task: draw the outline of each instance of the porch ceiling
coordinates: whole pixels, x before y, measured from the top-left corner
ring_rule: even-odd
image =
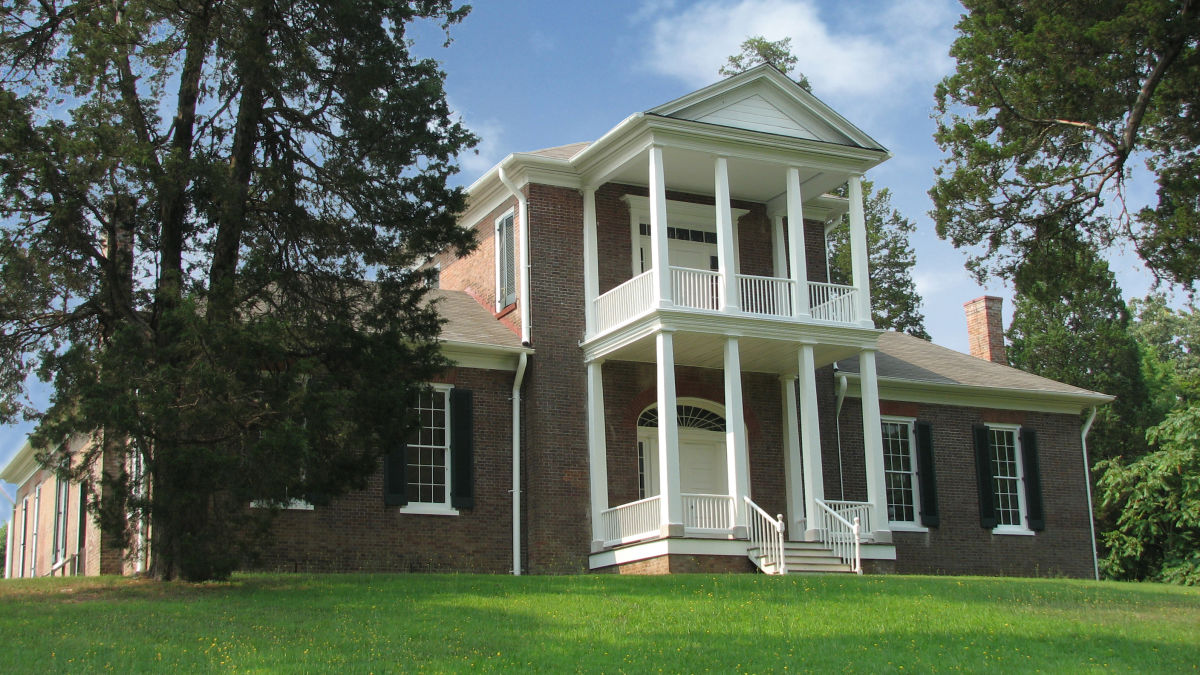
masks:
[[[800,344],[795,341],[741,336],[738,341],[742,372],[770,373],[783,375],[797,372]],[[724,368],[724,346],[727,335],[698,332],[676,331],[673,343],[676,365],[720,369]],[[648,335],[613,351],[604,357],[611,360],[654,363],[656,359],[656,343],[654,335]],[[814,344],[814,354],[817,367],[828,365],[836,361],[856,356],[860,348],[855,346],[824,344]]]
[[[786,170],[782,164],[731,157],[727,160],[731,194],[734,199],[765,203],[786,193]],[[669,147],[663,149],[664,175],[668,190],[705,195],[715,194],[714,153]],[[806,200],[820,196],[842,185],[848,178],[848,174],[812,168],[802,168],[800,174],[802,192]],[[605,179],[609,182],[648,186],[648,152],[643,152],[628,161]]]

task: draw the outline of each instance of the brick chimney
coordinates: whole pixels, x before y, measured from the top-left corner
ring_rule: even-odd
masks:
[[[982,296],[964,304],[966,316],[969,348],[971,356],[1007,365],[1003,328],[1002,307],[1003,299],[995,296]]]

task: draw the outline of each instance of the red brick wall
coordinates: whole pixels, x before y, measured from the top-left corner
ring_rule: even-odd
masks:
[[[903,573],[959,574],[1090,577],[1093,573],[1079,417],[1072,415],[971,408],[929,404],[895,404],[883,401],[880,408],[912,413],[917,419],[931,422],[941,525],[925,533],[893,532],[897,552],[896,570]],[[1046,529],[1031,536],[993,534],[980,526],[972,431],[974,423],[997,422],[1021,424],[1037,431]],[[843,458],[852,460],[852,499],[865,498],[865,478],[862,472],[862,430],[859,399],[847,399],[841,415]],[[826,494],[830,495],[829,473],[826,469]],[[828,447],[823,457],[828,461]]]
[[[495,226],[497,220],[510,211],[514,214],[516,249],[514,263],[519,261],[522,225],[520,221],[516,198],[511,198],[472,225],[475,230],[478,243],[476,250],[466,257],[458,258],[449,250],[434,257],[431,264],[440,265],[439,286],[444,289],[466,291],[490,311],[495,313],[496,291]],[[519,327],[520,321],[519,312],[511,311],[515,308],[515,304],[500,311],[509,325]],[[520,298],[520,285],[518,268],[518,303]]]
[[[382,471],[370,477],[364,489],[335,499],[329,506],[318,506],[313,511],[290,510],[280,513],[258,564],[261,569],[288,571],[445,571],[503,573],[512,571],[511,422],[512,372],[457,368],[447,372],[445,381],[473,390],[475,508],[461,510],[458,516],[426,515],[400,513],[401,507],[384,505]]]
[[[656,575],[672,573],[700,573],[711,574],[753,572],[755,568],[747,556],[693,555],[673,554],[617,565],[599,570],[601,572],[611,572],[624,575]]]

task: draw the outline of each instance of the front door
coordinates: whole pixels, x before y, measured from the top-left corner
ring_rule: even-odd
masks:
[[[728,495],[726,443],[724,433],[679,429],[680,490],[684,494]],[[639,440],[639,476],[643,497],[651,497],[659,494],[657,439],[652,429],[645,429]]]

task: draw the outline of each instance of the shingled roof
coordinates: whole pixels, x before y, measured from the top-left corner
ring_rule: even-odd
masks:
[[[903,333],[886,332],[880,335],[876,360],[878,377],[915,382],[1051,394],[1095,399],[1099,402],[1111,400],[1109,396],[1042,377],[1011,367],[964,354]],[[840,361],[837,367],[844,372],[859,373],[859,363],[856,357]]]
[[[436,302],[439,313],[446,321],[442,328],[440,338],[443,342],[490,347],[517,352],[524,351],[520,339],[512,330],[498,320],[485,308],[465,292],[439,289],[428,292],[429,301]]]

